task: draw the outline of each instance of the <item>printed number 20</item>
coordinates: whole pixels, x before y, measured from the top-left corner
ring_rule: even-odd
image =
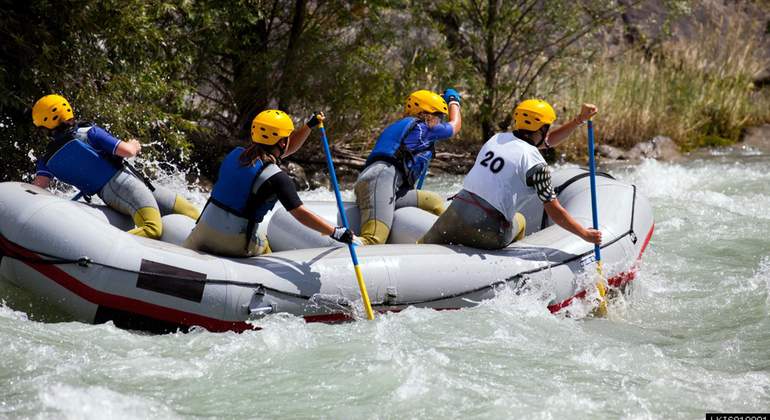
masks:
[[[504,164],[504,160],[499,157],[495,158],[494,153],[490,151],[485,154],[486,157],[479,163],[483,166],[488,167],[494,173],[498,173],[503,168]],[[490,161],[491,159],[491,163],[487,163]]]

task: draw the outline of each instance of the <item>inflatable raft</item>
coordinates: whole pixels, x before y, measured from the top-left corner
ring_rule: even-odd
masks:
[[[67,200],[29,184],[8,181],[0,185],[0,278],[50,302],[82,322],[93,323],[113,322],[118,327],[156,332],[185,331],[196,325],[211,331],[241,331],[254,328],[250,320],[285,312],[312,322],[331,322],[359,317],[363,308],[348,249],[299,225],[284,209],[277,209],[259,226],[268,236],[274,253],[246,259],[223,258],[179,247],[195,222],[182,216],[165,216],[162,240],[150,240],[125,233],[134,226],[130,218],[105,207]],[[528,237],[504,249],[493,251],[450,245],[420,245],[413,243],[431,226],[436,217],[415,208],[397,209],[390,244],[356,248],[369,296],[375,312],[399,311],[411,306],[443,310],[465,308],[494,297],[500,288],[509,287],[518,290],[536,285],[551,298],[548,308],[555,313],[579,298],[589,295],[594,283],[593,246],[550,222],[535,197],[524,205]],[[653,213],[648,200],[638,193],[636,187],[602,175],[597,180],[600,228],[604,239],[602,250],[604,272],[610,286],[621,287],[631,280],[654,230]],[[554,182],[560,203],[585,227],[591,224],[589,179],[585,170],[571,169],[554,173]],[[312,210],[332,222],[338,216],[334,203],[305,203]],[[351,225],[357,225],[357,207],[347,203],[346,209]]]

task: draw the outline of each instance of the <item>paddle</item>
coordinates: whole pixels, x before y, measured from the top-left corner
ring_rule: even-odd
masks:
[[[587,123],[588,129],[589,160],[590,174],[591,199],[592,205],[593,229],[599,230],[596,194],[596,190],[594,152],[594,144],[593,121],[590,117]],[[597,270],[600,278],[597,284],[597,288],[601,297],[601,302],[597,310],[598,314],[602,316],[606,315],[607,306],[606,299],[606,292],[604,284],[601,262],[601,249],[600,245],[595,244],[595,257],[597,265]]]
[[[332,159],[328,142],[323,123],[319,117],[319,127],[330,175],[336,198],[339,213],[340,213],[344,227],[349,228],[338,185],[333,165]],[[360,290],[369,321],[374,318],[365,284],[363,280],[354,246],[352,243],[348,244]]]
[[[428,166],[430,165],[426,165],[425,169],[424,169],[420,179],[418,183],[416,188],[417,190],[421,190],[423,186],[428,170]]]

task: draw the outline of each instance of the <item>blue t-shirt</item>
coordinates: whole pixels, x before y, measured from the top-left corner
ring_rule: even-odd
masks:
[[[416,124],[404,140],[404,143],[408,149],[414,152],[426,150],[430,148],[435,141],[451,138],[453,134],[453,127],[448,123],[438,123],[431,129],[424,121]]]
[[[103,154],[107,153],[115,155],[121,140],[114,137],[109,133],[97,126],[93,126],[88,131],[86,137],[86,144],[98,153]],[[47,157],[44,155],[38,162],[36,176],[42,176],[44,177],[53,178],[53,175],[48,168],[47,163]]]

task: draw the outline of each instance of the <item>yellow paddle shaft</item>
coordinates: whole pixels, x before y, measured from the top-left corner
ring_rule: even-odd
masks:
[[[360,265],[354,265],[354,268],[360,289],[361,294],[363,299],[368,319],[372,320],[374,317],[367,291],[363,279],[359,266]]]

